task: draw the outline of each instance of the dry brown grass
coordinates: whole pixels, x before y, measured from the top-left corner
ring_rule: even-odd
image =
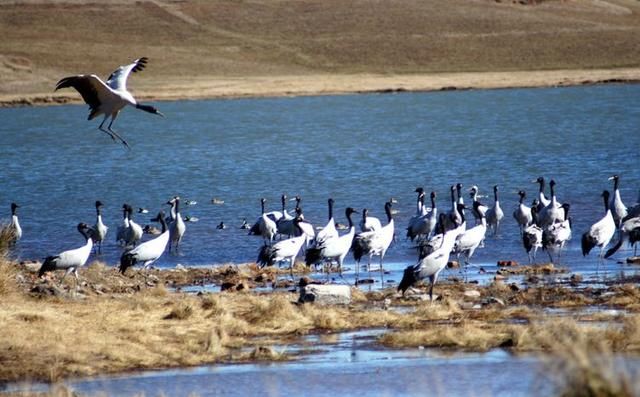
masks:
[[[193,93],[199,85],[215,79],[231,82],[239,77],[312,75],[316,79],[329,74],[345,76],[351,90],[360,90],[349,77],[355,74],[410,75],[429,73],[434,77],[443,72],[461,72],[639,67],[640,59],[636,40],[640,33],[640,4],[633,1],[614,0],[594,2],[546,1],[541,4],[521,5],[510,2],[453,0],[410,0],[398,2],[328,0],[322,2],[257,0],[252,2],[219,0],[214,1],[164,2],[47,2],[13,1],[0,7],[0,94],[40,94],[49,96],[59,77],[79,73],[95,73],[105,77],[119,64],[143,55],[150,58],[149,70],[135,78],[134,90],[156,96],[163,92]],[[79,99],[76,94],[65,92],[65,96]],[[284,93],[296,87],[285,87]],[[127,42],[126,46],[113,44]]]
[[[16,280],[17,272],[15,268],[15,264],[7,260],[5,256],[0,256],[0,299],[4,296],[12,294],[18,291]]]
[[[585,333],[580,327],[564,322],[553,334],[553,339],[548,339],[547,335],[542,336],[549,347],[552,354],[546,358],[546,371],[553,375],[549,378],[553,382],[558,396],[567,397],[589,396],[608,397],[626,397],[637,396],[640,391],[640,384],[637,380],[637,370],[633,376],[616,354],[620,348],[629,347],[629,342],[637,343],[638,334],[637,323],[640,319],[636,316],[630,320],[633,324],[625,323],[621,333],[631,332],[631,337],[624,341],[604,338],[595,338],[592,333]],[[622,342],[623,346],[617,346],[618,342]]]
[[[250,265],[211,270],[132,272],[124,277],[99,262],[81,270],[80,293],[63,287],[57,296],[31,292],[33,286],[46,289],[57,283],[56,278],[48,281],[37,280],[28,269],[2,260],[0,264],[0,292],[4,303],[0,307],[0,355],[0,380],[39,380],[54,381],[68,376],[118,372],[134,369],[189,366],[220,361],[281,360],[293,358],[281,347],[309,333],[327,333],[370,328],[386,328],[393,330],[380,338],[380,344],[396,347],[425,346],[481,351],[499,346],[509,347],[517,351],[553,351],[558,335],[579,331],[589,341],[602,341],[614,352],[640,352],[640,315],[584,315],[586,323],[551,321],[542,308],[561,304],[577,309],[587,304],[631,303],[638,290],[632,285],[610,287],[607,294],[587,290],[573,291],[554,286],[517,289],[497,283],[486,287],[442,283],[440,292],[443,300],[432,302],[399,298],[393,290],[367,293],[354,289],[354,302],[349,306],[330,306],[298,305],[296,294],[281,292],[258,294],[248,291],[193,295],[171,292],[165,286],[204,280],[221,282],[231,277],[240,282],[250,282],[262,272]],[[465,297],[464,290],[477,289],[481,297]],[[598,321],[618,324],[608,328],[589,325]],[[506,305],[495,303],[495,297],[503,300]]]
[[[0,257],[5,258],[8,254],[10,250],[16,239],[16,237],[13,228],[9,227],[11,225],[0,223]]]

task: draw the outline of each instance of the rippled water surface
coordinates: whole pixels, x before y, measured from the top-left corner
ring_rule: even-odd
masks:
[[[157,211],[174,194],[199,203],[182,209],[182,214],[199,217],[199,223],[188,223],[180,255],[163,255],[158,266],[222,264],[254,261],[261,241],[238,228],[243,218],[252,223],[260,214],[259,197],[266,196],[268,209],[279,209],[279,194],[301,195],[305,217],[317,225],[326,224],[326,198],[335,198],[337,220],[344,223],[344,207],[369,208],[372,214],[384,219],[383,204],[391,197],[397,198],[397,242],[388,252],[390,267],[399,269],[414,261],[415,254],[403,237],[408,218],[415,212],[415,189],[418,185],[437,192],[439,209],[449,209],[448,186],[457,182],[479,185],[482,193],[489,194],[494,183],[500,185],[506,218],[499,237],[487,239],[485,248],[476,252],[476,264],[492,264],[499,259],[526,260],[511,213],[517,200],[516,190],[526,189],[531,199],[536,192],[535,177],[556,178],[559,201],[571,202],[575,236],[568,247],[567,264],[578,269],[596,264],[593,256],[584,260],[579,253],[579,235],[603,213],[600,193],[612,184],[606,179],[615,172],[621,175],[621,196],[628,205],[636,202],[640,185],[640,133],[638,129],[640,85],[611,85],[585,87],[255,99],[162,102],[155,104],[168,116],[164,119],[128,108],[114,124],[133,147],[129,152],[96,129],[100,121],[86,122],[86,106],[66,106],[0,109],[0,205],[8,220],[10,202],[17,201],[24,234],[16,254],[23,259],[40,258],[83,243],[74,226],[80,221],[94,224],[94,200],[105,202],[104,219],[110,230],[102,259],[115,264],[121,252],[115,244],[115,228],[120,224],[122,203]],[[138,223],[149,223],[152,214],[134,215]],[[210,203],[214,197],[225,201],[222,206]],[[215,226],[222,221],[229,227],[218,231]]]

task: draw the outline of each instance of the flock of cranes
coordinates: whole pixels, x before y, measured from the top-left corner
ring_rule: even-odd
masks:
[[[433,299],[433,287],[440,273],[449,261],[450,254],[464,255],[465,266],[485,237],[489,216],[492,211],[491,222],[496,232],[503,214],[499,208],[498,187],[494,186],[494,207],[488,208],[477,201],[477,187],[471,187],[471,196],[473,200],[473,212],[480,224],[468,229],[464,213],[465,207],[460,192],[461,186],[457,185],[458,196],[456,201],[452,185],[452,209],[449,213],[440,215],[439,221],[435,228],[439,233],[424,239],[417,264],[406,268],[398,288],[403,293],[418,281],[428,278],[430,282],[429,296]],[[555,193],[555,180],[550,180],[550,200],[545,195],[545,180],[541,177],[534,181],[539,184],[539,194],[529,208],[524,202],[526,195],[525,191],[519,191],[520,201],[513,215],[520,228],[523,245],[529,256],[530,261],[534,261],[537,249],[542,248],[546,249],[552,262],[559,263],[561,252],[572,235],[572,223],[569,214],[570,205],[566,203],[560,204]],[[640,203],[628,210],[621,200],[619,190],[619,176],[615,175],[608,179],[614,180],[614,193],[612,197],[606,189],[602,194],[604,205],[604,215],[581,235],[581,243],[582,255],[587,256],[594,247],[600,247],[599,262],[615,253],[626,240],[634,246],[640,239]],[[605,253],[605,249],[616,233],[619,229],[619,242]],[[435,211],[435,205],[431,211]]]
[[[304,261],[309,266],[323,265],[329,273],[334,265],[341,276],[345,259],[351,253],[355,262],[356,286],[359,281],[360,261],[365,258],[370,273],[372,257],[379,257],[379,269],[382,276],[384,256],[396,237],[393,204],[397,202],[392,198],[384,204],[386,222],[371,216],[366,208],[361,211],[360,222],[354,221],[353,216],[360,213],[350,206],[344,210],[347,225],[337,223],[334,214],[335,200],[328,198],[328,221],[323,227],[315,228],[304,218],[300,195],[289,200],[284,193],[281,197],[282,210],[266,212],[265,207],[266,199],[260,199],[261,213],[252,226],[245,220],[240,228],[249,230],[247,234],[261,237],[263,242],[256,262],[263,267],[288,262],[292,272],[296,259],[303,250]],[[440,273],[454,254],[465,271],[477,249],[482,248],[488,233],[496,235],[505,216],[500,206],[498,185],[493,187],[493,202],[491,206],[483,204],[477,185],[468,189],[470,204],[465,204],[462,184],[450,186],[451,207],[448,211],[438,212],[435,192],[429,193],[430,205],[425,205],[426,190],[417,187],[416,212],[407,222],[406,237],[415,243],[417,250],[417,262],[406,268],[398,289],[403,293],[416,282],[428,278],[431,282],[430,295]],[[546,250],[552,263],[560,263],[562,251],[572,236],[571,206],[558,200],[556,194],[556,181],[549,181],[550,197],[545,196],[546,181],[541,177],[533,182],[539,184],[538,194],[529,207],[525,202],[527,193],[523,190],[518,191],[519,201],[512,215],[518,225],[523,246],[529,257],[530,263],[534,262],[539,249]],[[186,225],[180,211],[181,197],[175,196],[165,203],[171,207],[168,217],[161,210],[153,220],[162,226],[151,239],[141,242],[146,230],[133,219],[133,207],[127,204],[122,205],[122,223],[116,229],[115,241],[124,248],[120,258],[119,270],[124,274],[128,268],[140,263],[147,268],[160,258],[166,250],[177,252],[186,230]],[[634,246],[640,239],[640,204],[627,209],[620,197],[618,175],[610,177],[614,184],[612,195],[606,190],[601,194],[604,207],[603,216],[581,235],[582,252],[586,257],[594,247],[600,248],[599,262],[612,255],[626,242]],[[77,269],[86,263],[93,249],[99,254],[109,231],[102,218],[103,202],[95,201],[96,221],[92,227],[83,222],[76,226],[85,239],[84,246],[46,257],[39,274],[57,270],[66,270],[65,277],[72,272],[77,277]],[[17,212],[18,205],[12,202],[10,229],[15,243],[23,236]],[[291,215],[287,210],[287,202],[296,200],[296,205]],[[618,241],[606,251],[617,230]],[[141,208],[138,213],[149,212]]]

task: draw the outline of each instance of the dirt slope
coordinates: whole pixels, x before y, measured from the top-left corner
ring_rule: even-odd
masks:
[[[105,77],[117,66],[140,56],[151,58],[148,70],[135,77],[134,90],[157,97],[181,90],[197,93],[197,86],[214,84],[217,88],[251,77],[257,81],[290,78],[303,84],[306,76],[315,80],[324,76],[360,77],[364,75],[390,76],[425,75],[446,72],[495,72],[640,68],[640,0],[558,0],[513,2],[486,0],[331,0],[315,1],[303,0],[123,1],[84,1],[0,0],[0,98],[49,95],[58,78],[71,74],[92,72]]]

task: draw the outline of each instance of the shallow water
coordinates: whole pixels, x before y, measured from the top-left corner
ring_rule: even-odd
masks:
[[[499,349],[484,353],[448,353],[430,349],[393,350],[376,348],[372,344],[374,338],[385,330],[369,330],[328,335],[313,335],[303,339],[303,343],[274,348],[294,354],[301,349],[306,349],[306,354],[291,362],[256,364],[224,364],[177,370],[151,371],[121,375],[71,380],[65,383],[74,390],[91,395],[134,396],[143,393],[149,396],[163,395],[178,396],[196,395],[201,397],[224,395],[260,396],[299,395],[323,397],[336,395],[365,396],[406,396],[429,395],[443,396],[494,395],[527,396],[538,395],[541,390],[550,392],[551,384],[542,381],[544,366],[540,359],[531,355],[516,356]],[[46,390],[47,385],[32,385],[22,389]]]
[[[258,364],[223,364],[174,370],[148,371],[111,376],[66,380],[65,385],[80,393],[101,396],[137,396],[143,394],[147,396],[266,396],[299,395],[318,397],[326,397],[338,395],[359,396],[529,396],[552,395],[561,375],[554,372],[548,358],[530,354],[514,355],[498,348],[484,353],[469,353],[417,348],[394,350],[376,347],[373,340],[386,330],[381,329],[330,334],[304,336],[301,341],[287,346],[274,346],[275,350],[291,354],[304,353],[295,361]],[[631,374],[637,373],[640,362],[632,357],[619,357],[614,363],[616,369]],[[49,389],[47,385],[13,385],[6,386],[5,391],[27,390],[42,391]]]

